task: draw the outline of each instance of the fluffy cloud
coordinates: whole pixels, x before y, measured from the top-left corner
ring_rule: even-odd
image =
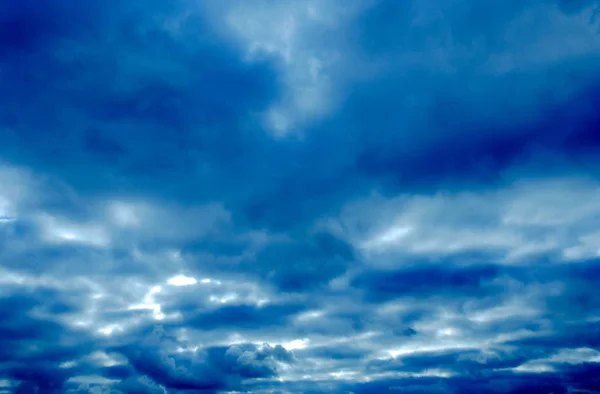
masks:
[[[94,0],[66,5],[58,1],[23,0],[0,5],[0,333],[0,393],[387,393],[533,393],[600,392],[599,250],[600,190],[598,158],[600,39],[597,1],[403,1],[263,1],[193,2],[184,0],[119,2]]]

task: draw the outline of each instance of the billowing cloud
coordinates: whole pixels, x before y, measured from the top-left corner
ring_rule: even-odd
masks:
[[[600,184],[599,169],[600,5],[596,0],[476,1],[389,0],[328,1],[89,1],[67,4],[59,1],[21,0],[0,6],[0,392],[13,393],[392,393],[535,393],[600,392],[600,295]]]

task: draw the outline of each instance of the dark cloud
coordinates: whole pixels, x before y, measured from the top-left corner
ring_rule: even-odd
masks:
[[[0,298],[0,316],[2,320],[0,331],[0,377],[19,382],[18,392],[31,392],[35,389],[47,392],[59,392],[67,380],[74,375],[74,371],[68,368],[58,368],[61,363],[80,358],[93,348],[93,340],[83,332],[70,328],[63,323],[38,316],[44,310],[56,317],[67,311],[72,311],[73,307],[65,297],[66,292],[58,292],[43,288],[36,291],[26,291],[5,286],[4,292],[10,291],[11,295],[6,295]]]
[[[324,359],[341,360],[352,360],[350,361],[360,360],[366,357],[370,354],[370,351],[366,349],[356,348],[349,346],[339,347],[341,346],[321,346],[310,349],[310,354],[312,356]]]
[[[346,269],[355,259],[353,247],[344,240],[340,239],[329,233],[322,233],[312,234],[305,238],[301,238],[290,243],[284,242],[270,246],[258,254],[255,261],[251,263],[256,265],[262,272],[263,277],[283,291],[297,291],[310,290],[322,286],[335,277],[343,275]]]
[[[243,156],[256,153],[244,148],[244,141],[260,143],[260,137],[244,131],[239,122],[250,122],[248,111],[259,110],[274,91],[269,66],[244,63],[226,44],[205,28],[201,15],[192,15],[172,33],[166,26],[171,19],[175,23],[187,10],[183,2],[175,1],[168,4],[134,2],[128,5],[96,2],[71,8],[52,2],[43,5],[31,1],[18,6],[10,6],[3,25],[8,31],[4,37],[13,37],[3,45],[19,48],[20,52],[3,60],[1,77],[6,90],[13,92],[4,98],[2,117],[7,132],[3,134],[3,156],[11,161],[32,166],[44,166],[81,191],[114,187],[129,193],[139,189],[154,190],[155,185],[162,182],[165,193],[182,195],[180,186],[167,180],[174,171],[200,180],[194,187],[185,187],[189,199],[207,196],[207,190],[199,194],[198,186],[214,177],[232,176],[242,168]],[[31,97],[36,97],[35,105],[27,104]],[[209,133],[198,133],[202,129],[212,129]],[[147,65],[139,69],[140,61]],[[173,153],[185,150],[185,155]]]
[[[263,378],[277,376],[277,367],[276,362],[289,363],[293,362],[293,356],[280,346],[272,347],[268,345],[261,347],[254,345],[237,345],[225,347],[210,347],[197,350],[187,349],[178,352],[172,345],[179,345],[175,339],[169,336],[161,329],[156,329],[139,343],[134,345],[128,345],[118,350],[126,356],[133,367],[137,372],[170,389],[179,390],[200,390],[213,391],[239,388],[243,378]]]
[[[371,271],[363,275],[358,276],[353,285],[366,290],[367,297],[377,300],[382,300],[399,297],[433,297],[438,296],[481,297],[487,294],[486,283],[494,279],[499,274],[499,268],[492,266],[478,266],[458,267],[450,265],[419,266],[387,272]]]
[[[191,314],[187,320],[187,324],[198,329],[205,330],[212,330],[220,328],[229,328],[238,327],[246,329],[260,329],[268,327],[285,325],[291,316],[305,308],[304,304],[288,304],[259,306],[258,305],[238,305],[224,306],[203,310],[199,313],[195,314]]]
[[[377,70],[363,83],[351,86],[346,98],[343,122],[347,129],[361,134],[343,142],[356,141],[353,173],[378,178],[395,191],[400,188],[413,187],[430,190],[470,186],[473,182],[493,185],[500,181],[506,169],[537,161],[540,153],[552,152],[552,164],[576,165],[574,157],[581,158],[582,151],[595,152],[599,146],[593,136],[599,120],[590,106],[598,98],[598,78],[590,65],[598,61],[584,55],[564,61],[548,62],[532,71],[526,58],[514,51],[520,47],[535,46],[551,15],[559,19],[565,17],[548,12],[548,19],[536,14],[526,27],[524,15],[532,15],[530,5],[512,1],[478,3],[466,1],[435,7],[425,1],[405,2],[381,1],[359,16],[355,30],[359,64],[364,64],[366,59],[377,59],[372,67]],[[514,65],[506,73],[498,62],[505,58]],[[573,94],[566,97],[558,92],[567,83]],[[557,35],[560,28],[570,29],[568,24],[546,32]],[[513,27],[524,33],[518,38],[511,36]],[[547,173],[550,168],[544,167],[538,170]]]

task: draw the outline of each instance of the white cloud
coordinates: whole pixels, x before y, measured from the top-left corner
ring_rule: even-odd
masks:
[[[554,370],[554,365],[559,365],[564,363],[574,365],[585,363],[596,363],[600,362],[600,352],[590,348],[576,348],[570,349],[567,348],[558,350],[555,354],[550,355],[549,357],[531,360],[514,369],[518,372],[544,372]]]
[[[85,224],[75,223],[46,214],[40,214],[36,220],[42,231],[42,237],[46,242],[55,243],[78,243],[96,247],[104,247],[109,245],[110,241],[110,236],[104,227],[94,224]]]
[[[192,277],[188,277],[184,275],[178,275],[171,278],[167,281],[169,285],[176,286],[187,286],[194,285],[198,283],[196,279]]]
[[[377,196],[350,204],[343,210],[340,220],[349,231],[350,235],[368,256],[383,256],[390,253],[397,253],[441,255],[479,250],[503,254],[506,262],[517,261],[528,256],[546,253],[555,254],[571,260],[598,256],[600,248],[597,243],[598,235],[595,223],[600,217],[600,183],[587,179],[556,178],[521,181],[498,190],[475,192],[439,193],[435,195],[403,195],[390,199]],[[367,231],[359,230],[366,227]]]
[[[335,29],[346,20],[365,7],[365,1],[356,1],[351,4],[328,1],[276,2],[263,1],[250,3],[241,2],[227,11],[226,19],[229,28],[244,48],[248,60],[252,61],[255,57],[267,53],[279,59],[281,68],[284,91],[281,101],[276,103],[264,114],[267,127],[277,135],[284,135],[298,130],[309,122],[330,112],[335,106],[335,89],[333,79],[337,65],[342,60],[340,49],[326,46],[322,41],[322,33],[331,36],[340,33]]]
[[[109,212],[110,217],[118,226],[127,227],[138,227],[140,224],[140,219],[136,211],[136,207],[125,203],[116,202],[110,205]]]
[[[35,184],[29,172],[21,168],[15,167],[0,163],[0,222],[8,222],[12,221],[18,217],[25,206],[29,204],[35,195]]]
[[[121,201],[115,200],[106,204],[105,214],[107,219],[107,225],[113,226],[114,231],[118,231],[121,237],[130,242],[144,238],[148,239],[155,238],[172,241],[196,239],[226,228],[230,224],[231,214],[219,203],[212,203],[188,207],[183,207],[175,205],[169,206],[161,206],[155,203],[143,201]],[[98,220],[105,220],[105,218],[98,218]]]
[[[293,350],[304,349],[308,346],[310,340],[306,338],[302,339],[296,339],[282,344],[282,345],[285,349],[289,351]]]

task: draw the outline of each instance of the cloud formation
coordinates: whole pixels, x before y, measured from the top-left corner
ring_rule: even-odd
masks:
[[[474,1],[391,0],[327,1],[88,1],[69,4],[59,1],[24,0],[0,5],[0,393],[394,393],[600,393],[600,298],[596,289],[600,274],[600,112],[600,5],[596,0]]]

